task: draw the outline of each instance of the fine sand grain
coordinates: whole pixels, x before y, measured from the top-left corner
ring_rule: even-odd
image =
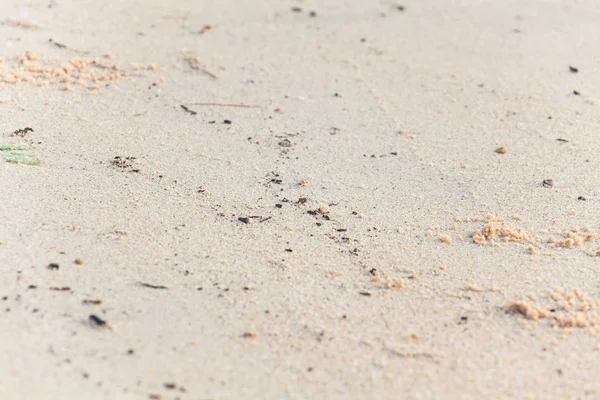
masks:
[[[346,0],[183,1],[1,0],[0,5],[0,177],[3,189],[0,195],[0,399],[600,399],[600,249],[599,156],[600,86],[598,56],[600,10],[595,2],[524,0],[492,1],[411,0],[407,2]]]

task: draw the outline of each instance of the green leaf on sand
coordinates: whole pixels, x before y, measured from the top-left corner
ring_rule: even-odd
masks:
[[[15,163],[21,163],[29,165],[38,165],[42,162],[32,153],[34,148],[30,146],[24,145],[0,145],[0,155],[6,162]]]

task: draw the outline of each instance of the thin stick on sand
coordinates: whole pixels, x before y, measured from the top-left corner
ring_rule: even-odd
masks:
[[[245,108],[262,108],[261,106],[253,105],[240,104],[226,103],[217,103],[201,102],[199,103],[186,103],[187,105],[206,106],[230,107]]]

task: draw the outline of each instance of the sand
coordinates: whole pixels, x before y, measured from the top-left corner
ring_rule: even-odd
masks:
[[[598,335],[599,203],[598,173],[600,169],[598,47],[600,10],[594,2],[540,1],[303,1],[125,1],[5,0],[1,2],[0,145],[32,146],[40,166],[0,161],[0,269],[0,398],[5,399],[325,399],[505,399],[600,398],[600,339]]]

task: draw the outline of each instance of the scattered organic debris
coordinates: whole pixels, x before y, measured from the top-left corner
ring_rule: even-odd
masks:
[[[102,304],[102,301],[100,300],[95,299],[93,300],[84,299],[82,302],[82,304],[87,305],[98,305]]]
[[[544,179],[542,182],[542,186],[548,188],[553,187],[554,185],[554,183],[552,179]]]
[[[288,148],[293,146],[293,144],[290,140],[286,138],[278,142],[278,145],[282,147]]]
[[[62,43],[56,42],[51,37],[48,41],[52,44],[61,49],[65,49],[81,55],[86,55],[90,53],[86,51],[81,51],[73,49],[66,45]],[[104,57],[107,58],[109,57]]]
[[[249,224],[251,220],[252,219],[256,219],[260,222],[263,222],[271,218],[269,217],[268,217],[263,220],[264,219],[260,216],[249,216],[247,217],[239,217],[238,220],[239,221],[243,222],[245,224]]]
[[[49,290],[54,291],[70,291],[71,289],[70,287],[66,286],[62,287],[50,287]]]
[[[201,72],[216,80],[219,78],[214,74],[206,69],[206,68],[202,66],[200,62],[196,56],[192,54],[188,54],[184,56],[184,60],[187,64],[190,69]]]
[[[197,112],[190,109],[186,106],[182,104],[183,105],[180,105],[181,108],[188,113],[190,113],[192,115],[197,115]]]
[[[128,172],[139,173],[140,171],[139,169],[135,169],[133,165],[133,163],[138,158],[129,156],[130,157],[115,156],[111,161],[111,165],[124,170],[128,170]]]
[[[67,46],[61,43],[53,41],[52,37],[51,39],[50,37],[49,42],[54,44],[56,47],[61,48],[67,48]]]
[[[200,35],[202,35],[213,28],[212,27],[210,24],[206,24],[198,31],[192,33],[194,33]]]
[[[0,155],[6,162],[15,163],[20,163],[30,165],[38,165],[42,162],[31,152],[35,149],[33,147],[26,145],[6,144],[8,145],[0,145]]]
[[[139,285],[143,287],[154,289],[167,289],[169,288],[163,285],[156,285],[140,282],[138,282]]]
[[[24,137],[27,133],[31,132],[35,132],[34,131],[32,128],[28,127],[25,128],[16,130],[10,135],[13,136]]]
[[[196,103],[187,103],[188,105],[207,106],[226,107],[247,108],[261,108],[260,106],[252,105],[241,104],[229,103],[218,103],[202,102],[198,102]]]
[[[241,337],[247,339],[255,339],[259,336],[255,333],[246,332],[242,334]]]

